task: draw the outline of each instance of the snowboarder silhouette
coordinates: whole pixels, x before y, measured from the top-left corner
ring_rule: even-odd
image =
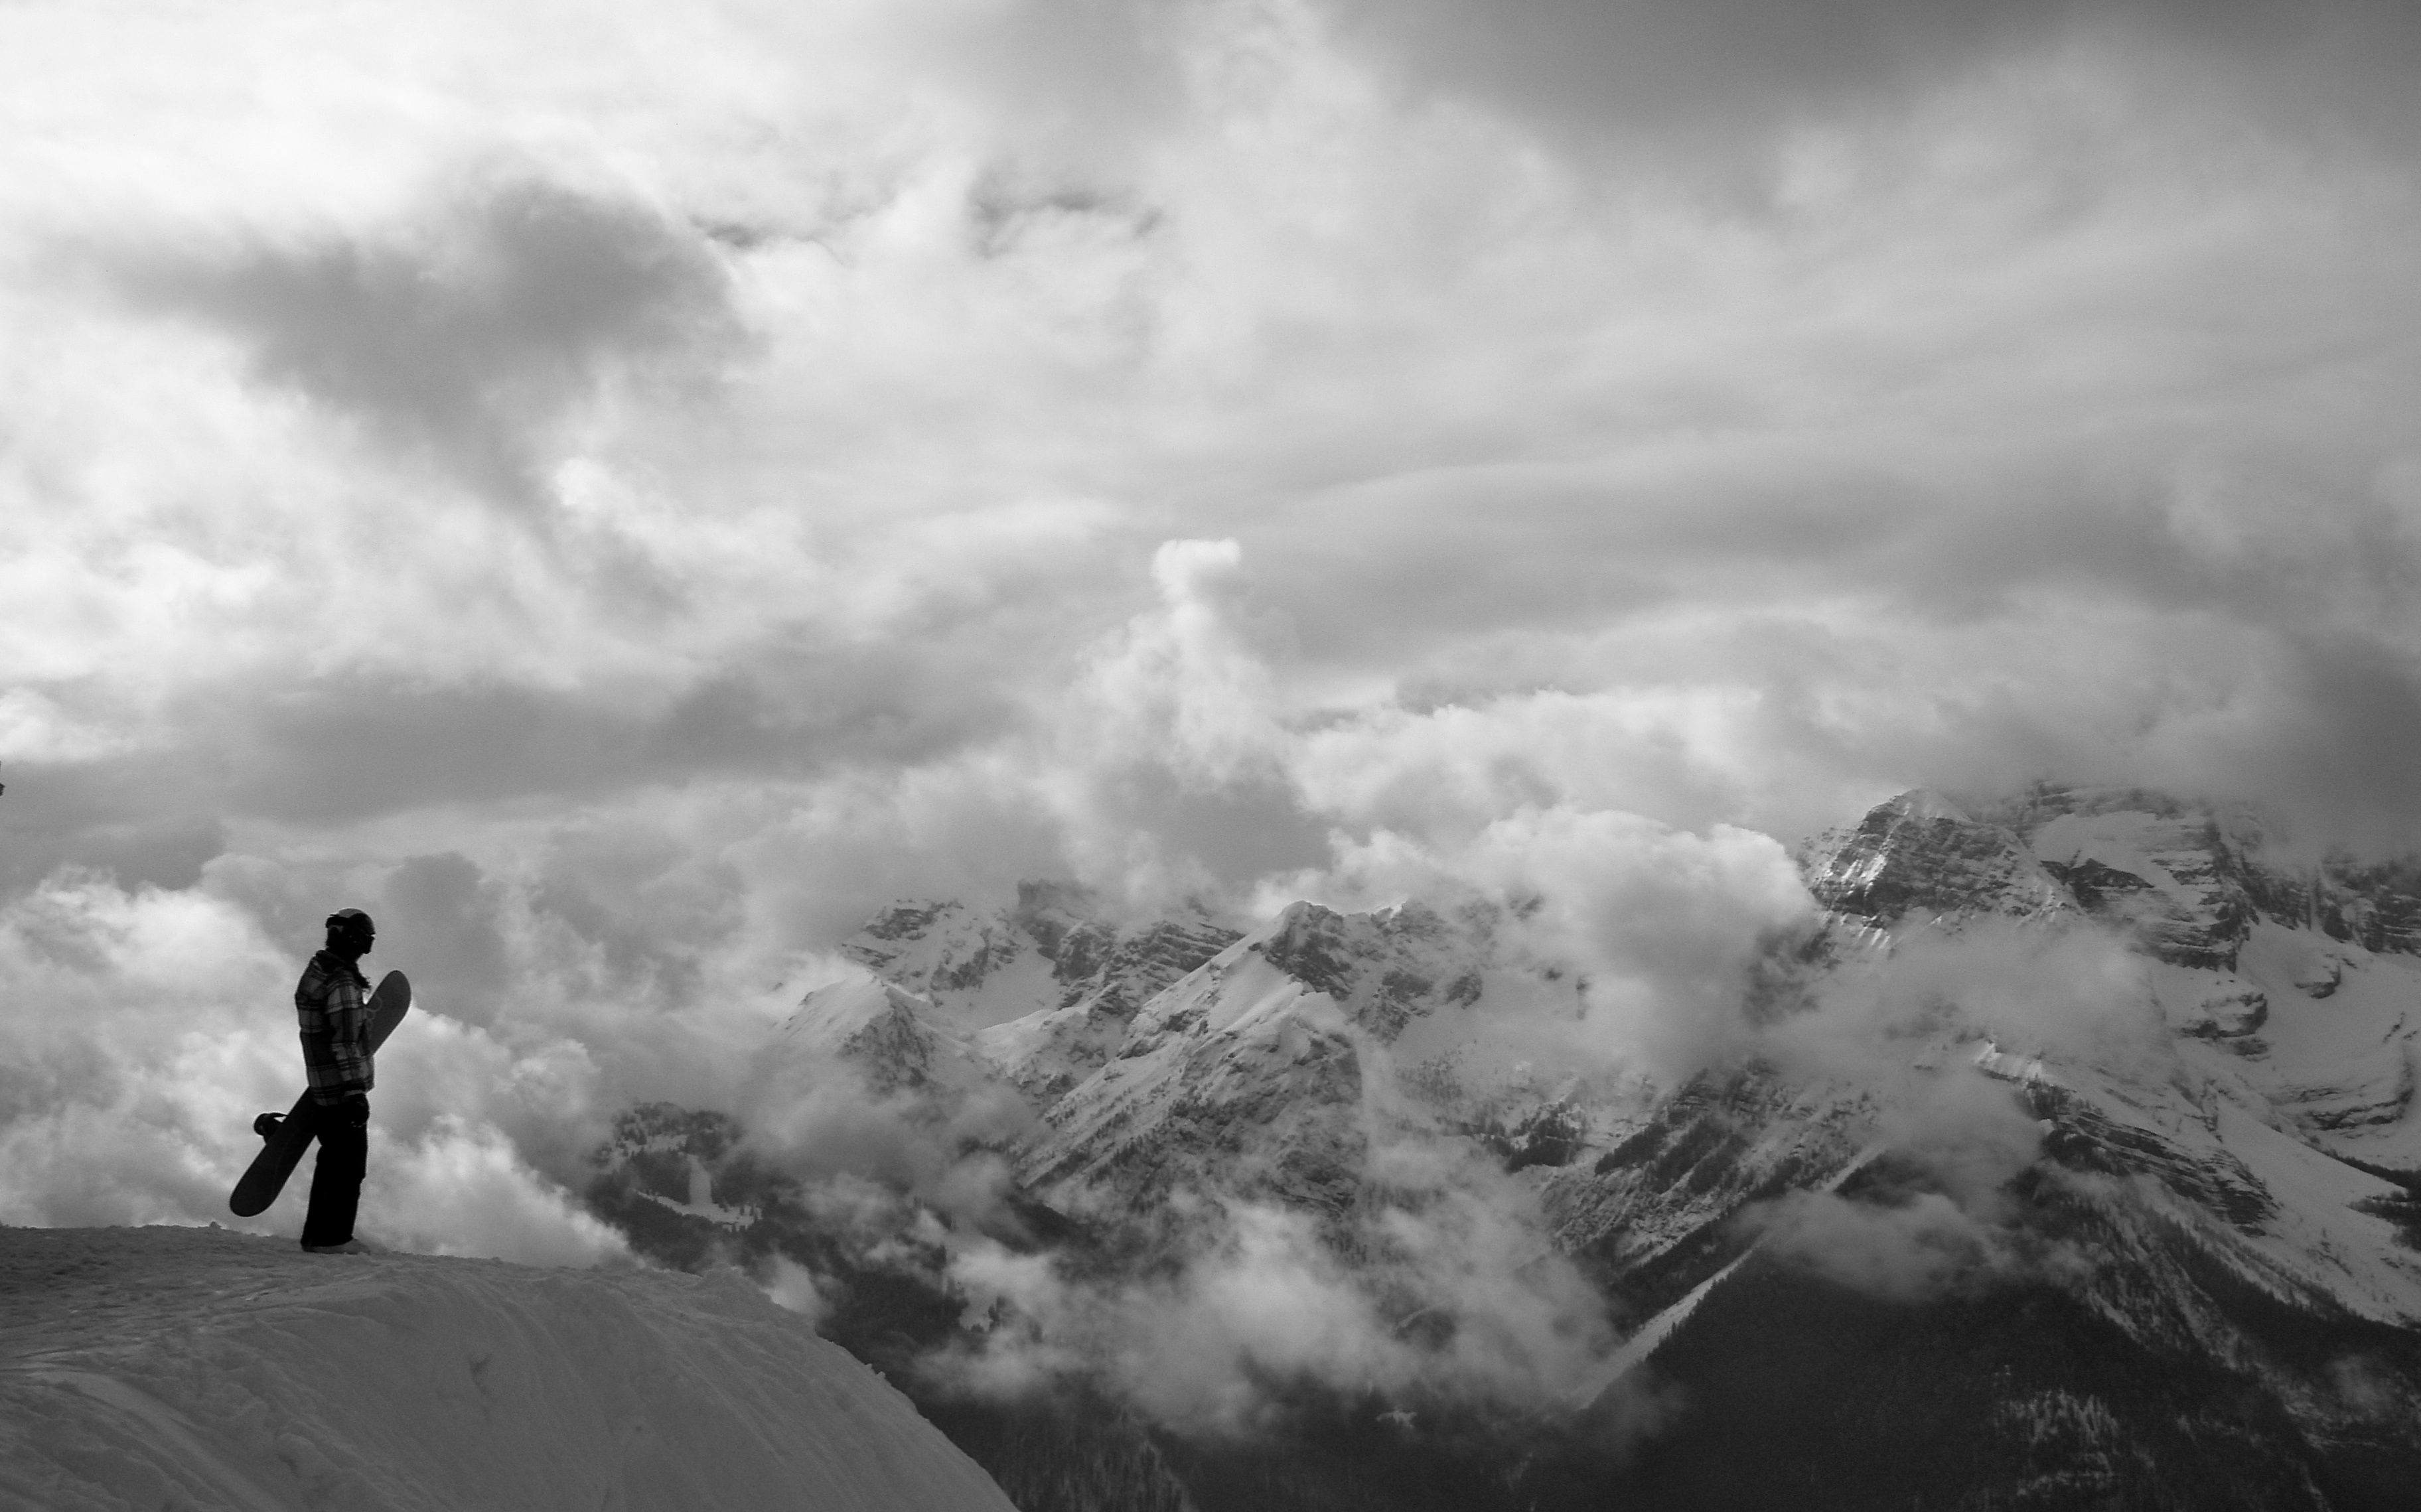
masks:
[[[310,1093],[305,1115],[320,1146],[300,1244],[312,1253],[356,1254],[369,1251],[352,1232],[367,1160],[367,1094],[374,1086],[374,1066],[368,1038],[369,988],[357,964],[373,947],[376,927],[367,912],[348,907],[326,918],[326,946],[312,957],[298,984],[294,997]]]

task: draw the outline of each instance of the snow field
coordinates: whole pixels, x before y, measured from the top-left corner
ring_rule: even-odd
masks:
[[[985,1475],[874,1373],[729,1270],[705,1279],[664,1272],[554,1270],[424,1255],[311,1256],[274,1239],[205,1229],[0,1230],[0,1507],[9,1512],[295,1512],[324,1508],[358,1512],[1007,1512],[1011,1505]]]

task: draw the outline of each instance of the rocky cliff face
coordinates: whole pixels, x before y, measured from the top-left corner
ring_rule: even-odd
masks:
[[[1814,914],[1742,988],[1747,1025],[1734,1051],[1673,1083],[1564,1065],[1512,1045],[1512,1029],[1587,1013],[1577,977],[1508,948],[1501,910],[1408,905],[1362,915],[1298,904],[1243,935],[1197,916],[1125,928],[1090,916],[1081,894],[1035,886],[996,916],[929,902],[889,909],[847,948],[875,980],[813,994],[783,1033],[777,1056],[848,1067],[876,1095],[919,1109],[982,1088],[1021,1099],[1031,1118],[989,1152],[1013,1177],[1014,1240],[1042,1263],[1145,1272],[1182,1264],[1204,1204],[1254,1203],[1308,1215],[1410,1338],[1481,1325],[1382,1267],[1389,1225],[1438,1193],[1404,1194],[1407,1150],[1429,1171],[1481,1168],[1539,1252],[1585,1272],[1629,1338],[1568,1383],[1570,1412],[1477,1431],[1489,1410],[1443,1398],[1363,1404],[1434,1426],[1366,1442],[1332,1398],[1298,1402],[1297,1422],[1330,1425],[1238,1484],[1223,1454],[1133,1419],[1099,1451],[1213,1506],[1241,1483],[1313,1506],[1691,1504],[2168,1505],[2333,1506],[2393,1505],[2398,1477],[2421,1474],[2421,873],[2411,864],[2298,856],[2251,816],[2132,790],[2045,787],[1991,804],[1907,793],[1802,850]],[[727,1138],[682,1197],[609,1170],[604,1207],[663,1227],[744,1212],[721,1241],[850,1263]],[[964,1302],[938,1261],[915,1272],[929,1345],[945,1347]],[[1798,1458],[1742,1465],[1718,1445],[1752,1430],[1791,1443]],[[1636,1402],[1678,1390],[1692,1405],[1641,1442]],[[1589,1428],[1613,1414],[1634,1453],[1605,1458]],[[857,1271],[860,1292],[907,1284]],[[1747,1348],[1788,1365],[1744,1369]]]
[[[1898,923],[1997,915],[2024,920],[2043,919],[2076,911],[2077,898],[2014,832],[2000,825],[1976,822],[1939,795],[1913,791],[1874,808],[1854,828],[1820,836],[1804,852],[1803,864],[1811,894],[1830,912],[1886,927]]]

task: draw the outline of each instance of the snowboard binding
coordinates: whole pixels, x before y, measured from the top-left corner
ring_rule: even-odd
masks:
[[[273,1137],[281,1126],[286,1115],[273,1112],[260,1114],[254,1121],[252,1127],[254,1131],[263,1139],[268,1140]]]

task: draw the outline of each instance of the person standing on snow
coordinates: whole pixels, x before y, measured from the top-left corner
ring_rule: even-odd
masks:
[[[348,1254],[369,1251],[351,1234],[367,1161],[367,1094],[374,1086],[374,1066],[367,1043],[369,986],[357,966],[375,943],[375,927],[367,913],[348,907],[326,918],[326,946],[312,957],[296,988],[295,1002],[311,1098],[305,1112],[320,1147],[300,1244],[308,1252]]]

